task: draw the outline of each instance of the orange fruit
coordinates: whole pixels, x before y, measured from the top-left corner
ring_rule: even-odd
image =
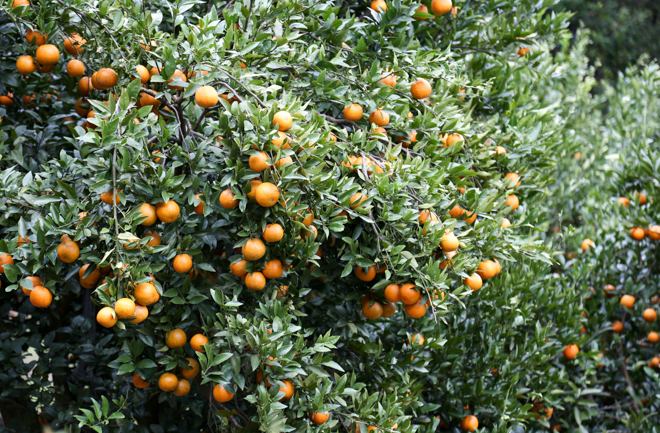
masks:
[[[259,172],[264,171],[269,168],[269,164],[267,163],[268,155],[264,152],[258,152],[258,154],[249,156],[249,167],[253,170]]]
[[[170,373],[165,373],[160,376],[158,381],[158,385],[161,390],[165,392],[171,392],[177,389],[178,383],[178,378],[174,374]]]
[[[427,307],[426,304],[421,304],[421,299],[415,303],[410,305],[406,305],[404,309],[406,314],[413,319],[417,319],[422,317],[425,315]]]
[[[392,302],[388,302],[382,305],[383,310],[382,317],[388,318],[395,314],[397,309],[396,304]]]
[[[460,244],[458,238],[451,232],[443,234],[440,246],[445,252],[449,252],[457,250]]]
[[[278,126],[279,131],[287,131],[292,125],[293,120],[291,114],[286,111],[279,111],[273,116],[273,120],[272,122],[273,126]]]
[[[314,424],[319,425],[324,424],[329,418],[329,412],[314,412],[309,414],[310,419]]]
[[[370,123],[373,123],[381,127],[385,126],[389,124],[390,117],[388,113],[379,109],[376,110],[370,114],[369,119]]]
[[[439,265],[440,268],[445,269],[451,264],[452,266],[455,262],[455,260],[450,260],[458,253],[455,251],[448,251],[444,252],[445,256],[446,256],[446,260],[442,261]]]
[[[521,185],[521,181],[519,181],[520,177],[518,174],[514,173],[510,172],[512,173],[508,173],[505,177],[508,181],[509,179],[509,183],[515,185],[516,187]]]
[[[148,82],[150,80],[151,76],[147,68],[141,65],[137,65],[135,69],[140,77],[141,83],[144,84]]]
[[[523,57],[524,56],[530,52],[530,48],[528,47],[519,47],[518,52],[519,57]]]
[[[191,347],[193,350],[198,352],[205,353],[205,351],[203,348],[204,345],[208,344],[208,338],[201,334],[196,334],[190,339],[190,343]]]
[[[177,388],[172,393],[176,396],[182,396],[186,395],[190,392],[191,388],[191,386],[187,379],[179,379],[177,386]]]
[[[578,346],[574,344],[571,344],[566,346],[562,353],[563,353],[564,357],[570,360],[573,360],[579,352],[579,350]]]
[[[653,225],[655,226],[650,226],[648,230],[648,235],[652,240],[656,241],[660,240],[660,226],[658,225]]]
[[[80,268],[79,273],[79,279],[81,286],[89,289],[93,288],[100,279],[101,275],[98,267],[95,268],[90,275],[85,278],[84,275],[89,267],[89,264],[85,264]]]
[[[277,138],[275,138],[271,139],[271,143],[275,146],[279,148],[280,147],[283,149],[289,149],[291,148],[290,143],[291,143],[291,139],[285,133],[281,131],[277,131]]]
[[[370,305],[370,301],[363,304],[362,309],[362,315],[367,319],[373,320],[377,319],[381,317],[383,313],[383,308],[381,304],[377,301],[373,301],[373,305]]]
[[[178,204],[172,200],[170,200],[166,203],[162,202],[156,204],[156,213],[159,220],[165,223],[171,223],[175,221],[178,217],[180,213],[180,208]]]
[[[59,259],[66,263],[73,263],[78,258],[80,254],[80,250],[77,244],[69,239],[67,238],[57,247],[57,252]]]
[[[372,265],[367,269],[366,274],[364,268],[360,266],[357,267],[355,273],[357,278],[363,281],[367,282],[371,281],[375,278],[377,269],[375,265]]]
[[[13,105],[13,94],[10,92],[8,92],[7,95],[0,95],[0,105],[6,106],[10,106]]]
[[[478,266],[477,272],[483,280],[491,278],[497,275],[497,267],[494,262],[490,260],[486,260],[481,262]]]
[[[644,229],[637,227],[630,229],[630,236],[635,240],[640,241],[644,239],[645,235]]]
[[[277,259],[273,259],[265,263],[265,267],[262,272],[264,276],[268,279],[280,278],[283,274],[283,267],[281,261]]]
[[[267,242],[276,242],[280,241],[283,237],[283,227],[279,224],[275,223],[273,224],[268,224],[265,229],[263,233],[263,239]]]
[[[444,15],[452,10],[453,5],[451,0],[433,0],[431,6],[433,14],[440,16]]]
[[[421,334],[417,334],[417,333],[413,335],[411,340],[408,341],[408,344],[412,346],[412,345],[416,345],[415,344],[420,346],[424,344],[425,340],[425,339]]]
[[[186,379],[191,380],[196,377],[200,370],[200,364],[196,359],[192,358],[184,358],[187,362],[188,368],[181,368],[181,375]]]
[[[85,69],[85,65],[81,60],[73,59],[68,62],[66,67],[68,75],[72,77],[80,77],[84,75]]]
[[[32,290],[29,296],[30,298],[30,302],[36,307],[41,308],[45,308],[49,306],[52,302],[52,293],[46,288],[42,286],[35,286]]]
[[[343,111],[345,119],[351,121],[360,121],[363,115],[363,111],[362,107],[358,104],[352,104],[351,106],[345,107]]]
[[[512,194],[507,197],[506,204],[508,206],[510,206],[511,210],[514,211],[519,207],[519,200],[516,195]]]
[[[140,217],[147,217],[143,222],[139,223],[144,226],[150,226],[156,223],[157,219],[156,208],[152,205],[147,203],[143,203],[140,208]]]
[[[86,108],[84,108],[80,105],[88,103],[87,102],[82,100],[82,98],[78,98],[75,103],[74,108],[77,114],[82,117],[86,117],[90,111]]]
[[[266,252],[266,248],[265,245],[261,239],[254,238],[249,240],[243,245],[242,249],[242,253],[246,260],[253,261],[258,260],[264,256]]]
[[[483,283],[481,278],[478,273],[474,273],[469,277],[464,279],[463,283],[469,287],[474,291],[479,290],[482,286]]]
[[[141,305],[146,306],[156,303],[160,299],[160,295],[155,287],[152,283],[147,282],[141,283],[136,285],[133,295],[136,299],[137,303]]]
[[[497,146],[496,149],[496,154],[501,155],[506,155],[507,153],[505,148],[501,146]]]
[[[171,349],[176,349],[184,346],[187,341],[187,337],[185,333],[182,329],[176,328],[167,332],[165,340],[166,345]]]
[[[58,49],[55,45],[49,44],[45,44],[38,47],[36,53],[36,59],[39,64],[44,66],[49,65],[53,65],[58,62],[60,57],[60,53]]]
[[[413,305],[417,303],[421,300],[422,295],[420,291],[415,289],[416,286],[413,284],[404,284],[400,286],[399,295],[400,301],[406,305]]]
[[[648,322],[654,322],[657,318],[657,312],[652,308],[648,308],[644,310],[643,315],[644,320]]]
[[[614,321],[612,324],[612,331],[616,333],[620,333],[623,330],[624,326],[622,322],[620,321]]]
[[[505,229],[511,226],[511,222],[507,219],[509,218],[503,218],[501,225],[501,228],[504,229]]]
[[[383,0],[372,0],[370,7],[373,10],[379,13],[384,12],[387,10],[387,5],[385,1]]]
[[[186,273],[192,269],[193,263],[191,256],[187,254],[180,254],[174,257],[173,263],[173,267],[176,272],[181,273]]]
[[[424,79],[419,79],[413,83],[410,90],[411,94],[414,99],[422,99],[426,98],[430,96],[432,92],[432,88],[428,81]]]
[[[28,43],[32,45],[36,45],[40,46],[44,44],[45,44],[48,39],[48,35],[47,34],[43,34],[37,31],[31,30],[33,29],[28,29],[26,32],[25,37]]]
[[[660,342],[660,335],[656,332],[652,331],[647,335],[647,339],[652,343],[657,343],[659,340]]]
[[[84,96],[88,96],[90,92],[94,89],[91,78],[83,76],[78,82],[78,90],[80,94]]]
[[[4,266],[5,265],[9,264],[13,265],[14,263],[13,257],[5,253],[3,253],[0,257],[0,273],[5,273]]]
[[[198,105],[203,108],[210,108],[218,104],[219,97],[217,91],[213,87],[209,86],[202,86],[196,90],[195,95],[195,100]]]
[[[194,212],[200,215],[203,215],[204,211],[204,202],[203,200],[194,208]],[[204,196],[201,194],[196,194],[195,196],[195,200],[202,198]]]
[[[113,201],[112,190],[106,192],[101,194],[100,197],[103,202],[110,205],[113,205],[114,203]],[[116,193],[115,191],[115,196],[116,202],[117,204],[122,203],[117,191]],[[93,113],[93,110],[90,110],[90,113]],[[120,191],[118,192],[123,192],[124,191]]]
[[[396,303],[401,301],[400,294],[400,286],[397,284],[389,284],[385,289],[384,294],[385,298],[390,302]]]
[[[247,196],[250,200],[255,199],[256,195],[257,188],[264,182],[258,179],[254,179],[249,181],[250,185],[250,191],[247,195]]]
[[[632,309],[635,301],[636,300],[634,296],[628,295],[623,295],[620,300],[620,304],[624,307],[631,309]]]
[[[479,426],[478,419],[473,415],[466,415],[461,421],[461,429],[468,432],[473,432],[477,430]],[[451,5],[451,1],[449,1],[450,6]],[[434,4],[436,1],[438,0],[434,0]]]
[[[255,198],[258,204],[263,207],[271,207],[275,205],[279,199],[280,195],[279,189],[273,184],[268,182],[264,182],[259,185],[256,190]]]
[[[460,205],[456,204],[449,212],[450,216],[455,219],[460,217],[460,216],[464,215],[465,211],[465,210],[460,207]]]
[[[151,106],[152,106],[152,112],[154,108],[155,109],[157,110],[160,106],[161,105],[161,101],[150,95],[146,93],[141,93],[138,102],[140,107]]]
[[[656,368],[660,367],[660,357],[653,357],[650,363],[650,367],[658,369]]]
[[[225,189],[221,194],[219,200],[222,207],[228,209],[232,209],[239,205],[239,200],[234,199],[234,193],[229,189]]]
[[[30,280],[32,284],[32,289],[27,288],[22,285],[21,286],[22,290],[25,295],[29,296],[33,288],[44,285],[40,277],[36,276],[29,276],[24,279],[26,280]]]
[[[245,266],[247,265],[247,261],[243,259],[238,262],[230,264],[230,271],[236,276],[240,278],[241,278],[247,275],[247,273],[245,270]]]
[[[147,230],[144,237],[151,237],[151,240],[145,245],[150,246],[157,246],[161,245],[162,241],[160,234],[156,232],[152,232]]]
[[[368,195],[357,192],[351,197],[349,202],[352,209],[357,209],[362,203],[368,199]]]
[[[102,326],[106,328],[112,328],[116,324],[118,320],[116,315],[114,309],[110,307],[103,307],[97,314],[96,318],[98,323]]]
[[[37,64],[32,56],[20,56],[16,62],[16,67],[18,72],[22,75],[29,75],[37,70]]]
[[[428,9],[427,6],[423,5],[420,5],[416,11],[416,13],[428,13]],[[425,18],[414,18],[417,20],[424,21],[427,19]]]
[[[148,308],[139,304],[135,304],[135,308],[134,313],[135,318],[129,322],[133,324],[138,324],[145,320],[148,316],[149,312]]]
[[[66,52],[71,55],[77,55],[83,52],[83,45],[87,42],[82,37],[75,33],[74,32],[71,36],[67,36],[64,42],[64,47]]]
[[[626,207],[628,207],[630,203],[630,199],[626,197],[619,197],[618,199],[618,203]]]
[[[116,314],[119,319],[126,319],[131,318],[135,315],[136,305],[132,299],[128,298],[121,298],[116,301],[114,309]]]
[[[594,242],[590,239],[587,238],[583,240],[581,244],[581,248],[585,251],[588,251],[594,244]]]
[[[645,194],[644,193],[636,192],[634,196],[639,202],[640,205],[643,205],[647,203],[647,198]]]
[[[213,390],[213,396],[215,400],[221,403],[227,402],[233,399],[234,395],[228,391],[222,386],[218,384],[216,384]]]
[[[170,85],[171,81],[172,82],[177,78],[184,82],[188,82],[186,76],[181,70],[177,69],[175,71],[168,80],[168,88],[171,90],[182,90],[183,86]]]
[[[284,166],[284,165],[293,163],[293,161],[291,157],[290,156],[286,156],[276,161],[275,164],[274,164],[277,169],[279,169]]]
[[[141,378],[138,374],[134,373],[132,379],[133,384],[139,389],[143,389],[151,385]]]
[[[250,290],[254,291],[258,291],[263,290],[266,284],[266,278],[262,272],[255,272],[245,275],[245,281],[246,287]]]
[[[386,69],[385,76],[380,80],[379,81],[385,85],[388,86],[392,88],[396,86],[396,82],[397,82],[396,76]]]

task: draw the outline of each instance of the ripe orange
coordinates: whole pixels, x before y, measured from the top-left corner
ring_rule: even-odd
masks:
[[[36,59],[39,64],[44,66],[49,65],[53,65],[58,62],[60,57],[60,53],[58,49],[55,45],[49,44],[45,44],[38,47],[36,53]]]
[[[444,15],[452,10],[453,5],[451,0],[433,0],[431,6],[433,13],[440,16]]]
[[[373,10],[379,13],[384,12],[387,10],[387,5],[385,1],[383,0],[372,0],[370,7]]]
[[[287,135],[287,134],[281,131],[277,131],[277,137],[272,139],[271,138],[271,143],[275,146],[279,148],[280,147],[283,149],[290,149],[291,140]]]
[[[620,333],[623,330],[624,326],[622,322],[620,321],[614,321],[612,324],[612,331],[616,333]]]
[[[187,254],[180,254],[174,257],[173,263],[173,267],[176,272],[181,273],[186,273],[192,269],[193,263],[191,256]]]
[[[118,81],[118,77],[116,72],[110,68],[102,68],[94,74],[96,77],[96,83],[94,83],[94,87],[102,90],[106,90],[116,85]]]
[[[505,148],[501,146],[497,146],[496,149],[496,154],[501,155],[506,155],[507,153]]]
[[[273,184],[269,182],[264,182],[259,185],[256,190],[255,198],[258,204],[263,207],[271,207],[275,205],[279,199],[280,195],[279,189]]]
[[[266,262],[264,270],[262,272],[264,276],[268,279],[280,278],[283,274],[283,267],[281,261],[277,259],[273,259],[267,262]],[[247,283],[247,278],[246,281]]]
[[[80,268],[79,273],[79,279],[81,286],[89,289],[93,288],[100,279],[101,275],[98,267],[95,268],[90,275],[85,278],[84,275],[89,267],[89,264],[85,264]]]
[[[389,124],[390,117],[388,113],[379,109],[376,110],[370,114],[369,119],[370,123],[373,123],[380,127],[381,127],[385,126]]]
[[[139,389],[143,389],[151,385],[141,378],[138,374],[134,373],[132,379],[134,385]]]
[[[66,67],[68,75],[72,77],[79,77],[83,76],[85,71],[85,67],[84,63],[77,59],[73,59],[68,62]]]
[[[416,11],[416,13],[428,13],[428,9],[427,6],[423,5],[420,5]],[[417,20],[424,21],[427,19],[425,18],[414,18]]]
[[[439,268],[445,269],[451,264],[452,266],[455,262],[455,260],[450,260],[458,253],[455,251],[447,251],[443,253],[445,254],[446,259],[439,264]]]
[[[273,120],[272,122],[273,126],[278,126],[279,131],[287,131],[292,125],[293,120],[291,114],[286,111],[279,111],[273,116]]]
[[[112,190],[106,192],[101,194],[100,197],[103,202],[107,204],[111,205],[115,204],[113,202]],[[115,193],[115,197],[117,204],[121,203],[121,200],[116,191]],[[90,110],[90,113],[93,113],[93,110]],[[120,191],[118,192],[123,192],[124,191]]]
[[[259,172],[264,171],[269,168],[269,164],[267,163],[268,155],[264,152],[258,152],[258,154],[249,156],[249,167],[253,170]]]
[[[158,218],[163,222],[167,223],[171,223],[175,221],[178,217],[180,213],[180,208],[178,204],[172,200],[170,200],[166,203],[162,202],[156,204],[156,213]]]
[[[138,74],[140,77],[141,83],[144,84],[148,82],[150,80],[151,76],[147,68],[141,65],[136,66],[136,68]]]
[[[634,240],[639,241],[643,240],[645,236],[645,233],[643,229],[638,227],[637,227],[630,229],[630,235]]]
[[[200,215],[203,215],[204,213],[204,202],[203,200],[194,208],[194,212]],[[203,195],[201,194],[196,194],[195,196],[195,200],[202,198],[203,198]]]
[[[31,30],[33,29],[28,29],[26,32],[25,37],[28,42],[32,45],[36,45],[40,46],[44,44],[45,44],[48,39],[48,35],[47,34],[43,34],[37,31]]]
[[[188,82],[186,76],[181,70],[177,69],[175,71],[168,80],[168,88],[171,90],[182,90],[184,86],[179,86],[169,84],[172,82],[177,78],[184,82]]]
[[[466,415],[461,421],[461,429],[468,432],[473,432],[477,430],[479,425],[478,420],[474,415]],[[435,3],[436,0],[434,0]],[[450,3],[451,5],[451,0]]]
[[[660,357],[653,357],[651,361],[649,366],[653,368],[656,368],[660,367]]]
[[[178,382],[177,387],[173,392],[175,396],[182,396],[186,395],[190,392],[191,388],[190,383],[185,379],[180,379]]]
[[[362,107],[358,104],[353,104],[343,109],[345,119],[351,121],[360,121],[363,115],[363,111]]]
[[[70,36],[66,37],[64,43],[64,47],[66,52],[71,55],[77,55],[83,52],[83,45],[87,42],[82,37],[75,33]]]
[[[16,8],[18,7],[25,6],[29,7],[30,5],[30,4],[29,0],[13,0],[12,4],[12,8]]]
[[[372,265],[367,269],[366,274],[364,268],[360,266],[357,267],[355,273],[357,278],[363,281],[367,282],[371,281],[375,278],[377,269],[375,265]]]
[[[252,261],[258,260],[264,256],[266,252],[266,248],[264,243],[259,239],[254,238],[249,240],[243,245],[242,249],[242,253],[247,260]]]
[[[373,320],[377,319],[381,317],[383,313],[383,308],[381,304],[377,301],[373,301],[373,305],[370,305],[370,301],[368,301],[363,304],[362,308],[362,312],[363,316],[367,319]]]
[[[424,344],[425,340],[425,338],[420,334],[417,333],[413,335],[411,340],[408,341],[408,344],[412,346],[413,345],[418,345],[420,346]]]
[[[214,106],[218,103],[219,97],[217,91],[211,86],[202,86],[196,90],[195,95],[195,100],[198,105],[203,108],[210,108]]]
[[[388,302],[382,305],[383,310],[382,317],[388,318],[395,314],[397,309],[396,304],[392,302]]]
[[[74,104],[74,108],[77,114],[82,117],[86,117],[88,115],[89,111],[88,109],[81,106],[82,104],[86,104],[87,102],[82,100],[82,98],[78,98]]]
[[[250,185],[250,191],[251,192],[247,193],[247,197],[252,200],[253,198],[254,200],[256,196],[256,192],[259,186],[264,182],[258,179],[254,179],[249,181]]]
[[[156,208],[152,205],[147,203],[143,203],[140,208],[140,217],[147,217],[143,222],[139,223],[144,226],[150,226],[156,223],[157,219]]]
[[[136,299],[137,303],[141,305],[146,306],[156,303],[160,299],[160,295],[155,287],[152,283],[147,282],[141,283],[136,285],[133,295]]]
[[[36,307],[41,308],[45,308],[49,306],[52,302],[52,293],[46,288],[42,286],[35,286],[32,290],[29,296],[30,298],[30,302]]]
[[[171,392],[177,389],[178,383],[178,379],[174,374],[170,373],[165,373],[160,376],[158,381],[158,385],[161,390],[165,392]]]
[[[350,198],[349,202],[352,209],[357,209],[362,203],[368,199],[368,195],[357,192]]]
[[[389,284],[385,289],[384,294],[385,298],[390,302],[396,303],[401,301],[400,292],[400,286],[397,284]]]
[[[139,304],[135,304],[134,319],[129,322],[133,324],[138,324],[145,320],[148,316],[149,312],[148,308]]]
[[[151,237],[151,240],[145,245],[150,246],[157,246],[161,245],[162,241],[160,234],[157,232],[152,232],[148,230],[144,232],[144,237]]]
[[[469,287],[474,291],[479,290],[482,286],[483,283],[481,278],[478,273],[474,273],[469,277],[464,279],[463,283]]]
[[[574,344],[569,344],[571,345],[566,346],[562,353],[563,353],[564,357],[570,360],[573,360],[579,352],[579,350],[578,346]]]
[[[221,194],[219,200],[222,207],[228,209],[232,209],[237,207],[239,203],[239,200],[234,199],[234,193],[229,189],[225,189]]]
[[[283,237],[283,227],[279,224],[275,223],[273,224],[268,224],[265,229],[263,233],[263,239],[267,242],[276,242],[280,241]]]
[[[583,240],[581,244],[581,248],[585,251],[588,251],[594,244],[594,242],[590,239],[587,238]]]
[[[530,47],[519,47],[518,52],[519,57],[523,57],[524,56],[530,52]]]
[[[399,297],[400,301],[406,305],[413,305],[417,303],[421,300],[422,295],[420,291],[415,289],[416,286],[413,284],[403,284],[400,288],[399,293]]]
[[[200,364],[196,359],[192,358],[184,358],[187,362],[188,368],[181,368],[181,375],[186,379],[191,380],[196,377],[200,370]]]
[[[97,314],[96,318],[98,323],[102,326],[106,328],[112,328],[116,324],[118,320],[116,315],[114,309],[110,307],[103,307]]]
[[[187,338],[185,333],[182,329],[176,328],[167,332],[165,342],[167,346],[171,349],[176,349],[184,346],[187,342]]]
[[[379,81],[383,84],[392,88],[396,86],[397,81],[397,77],[388,70],[386,69],[385,73],[382,75],[386,75],[380,80]]]
[[[650,226],[648,230],[648,235],[652,240],[656,241],[660,240],[660,226],[658,225],[653,225],[655,226]]]
[[[204,345],[208,344],[208,338],[201,334],[196,334],[191,338],[190,342],[191,348],[195,351],[203,353],[205,353],[205,350],[203,348]]]
[[[519,207],[519,200],[516,195],[512,194],[507,197],[506,204],[508,206],[510,206],[511,210],[514,211]]]
[[[482,261],[478,266],[477,272],[483,280],[491,278],[497,275],[497,267],[494,262],[490,260]]]
[[[121,298],[116,301],[114,309],[116,314],[119,319],[126,319],[131,318],[135,315],[136,305],[132,299],[128,298]]]
[[[0,257],[0,273],[5,273],[4,266],[5,265],[9,264],[13,265],[14,263],[13,257],[5,253],[3,253]]]
[[[442,235],[440,247],[446,252],[454,251],[458,249],[460,244],[458,238],[451,232],[449,232]]]
[[[80,256],[80,251],[78,245],[67,237],[57,248],[57,252],[59,259],[66,263],[72,263]]]
[[[247,265],[247,260],[243,259],[238,262],[230,264],[230,271],[236,276],[240,278],[244,277],[248,274],[245,270],[245,266]]]
[[[29,75],[37,70],[37,64],[32,56],[20,56],[16,62],[16,67],[18,72],[22,75]]]
[[[255,272],[245,275],[245,281],[246,287],[250,290],[254,291],[258,291],[263,290],[266,284],[266,278],[262,272]]]
[[[29,296],[32,291],[35,287],[41,286],[44,284],[43,283],[40,277],[36,276],[29,276],[24,279],[31,281],[32,285],[32,289],[26,288],[27,287],[23,287],[22,283],[21,286],[22,290],[25,295]]]
[[[647,198],[645,194],[644,193],[636,192],[634,196],[639,202],[640,205],[643,205],[647,203]]]
[[[413,83],[410,90],[413,98],[418,100],[426,98],[430,96],[432,92],[432,88],[428,81],[424,79],[419,79]]]
[[[644,320],[648,322],[654,322],[657,318],[657,311],[652,308],[648,308],[644,310],[643,315]]]
[[[314,424],[319,425],[324,424],[329,418],[329,412],[314,412],[309,414],[310,419]]]
[[[221,403],[227,402],[233,399],[234,395],[228,391],[222,386],[218,384],[216,384],[213,390],[213,396],[215,400]]]
[[[280,285],[278,288],[276,297],[278,298],[286,296],[289,286],[284,285]],[[311,295],[309,295],[313,297],[315,296]]]
[[[91,78],[83,76],[79,81],[78,84],[78,89],[79,93],[83,96],[88,96],[90,92],[94,89]]]
[[[427,307],[426,304],[421,304],[421,299],[413,304],[405,306],[405,311],[408,316],[414,319],[417,319],[422,317],[425,315]]]
[[[635,301],[636,300],[634,296],[628,295],[623,295],[620,300],[620,304],[624,307],[631,309],[632,309]]]
[[[7,95],[0,95],[0,105],[6,106],[10,106],[13,105],[13,94],[10,92],[8,92]]]
[[[653,331],[647,335],[647,339],[652,343],[657,343],[659,340],[660,342],[660,336],[657,332]]]

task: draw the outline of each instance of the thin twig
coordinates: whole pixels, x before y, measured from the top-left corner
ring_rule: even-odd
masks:
[[[238,80],[238,79],[233,76],[227,71],[222,68],[218,67],[215,68],[219,70],[229,77],[231,79],[235,81],[242,87],[263,107],[267,107],[265,103],[253,92],[245,85]]]

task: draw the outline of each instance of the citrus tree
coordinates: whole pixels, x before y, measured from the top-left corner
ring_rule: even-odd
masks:
[[[117,431],[437,431],[508,431],[516,425],[539,431],[563,423],[561,400],[579,335],[578,289],[564,287],[550,268],[552,253],[535,234],[545,189],[553,180],[552,150],[569,141],[561,133],[576,97],[566,89],[584,88],[581,75],[570,68],[585,58],[567,46],[566,15],[547,12],[556,0],[483,2],[436,0],[428,4],[283,1],[275,2],[113,1],[15,0],[3,3],[3,79],[0,90],[1,197],[2,349],[2,420],[10,431],[37,430],[39,421],[74,430]]]

